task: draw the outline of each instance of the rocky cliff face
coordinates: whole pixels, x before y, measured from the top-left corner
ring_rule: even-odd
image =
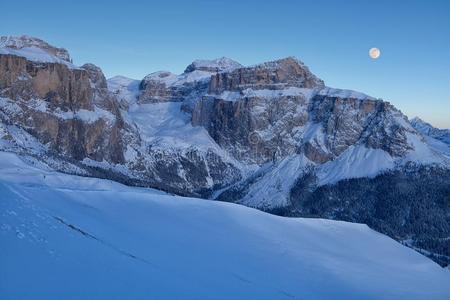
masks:
[[[450,169],[450,147],[430,137],[413,122],[414,127],[403,114],[389,103],[354,91],[329,88],[300,61],[292,57],[247,67],[226,58],[194,61],[179,75],[164,71],[149,74],[141,81],[118,77],[106,80],[100,68],[92,64],[74,66],[67,51],[50,45],[38,39],[28,37],[2,38],[0,44],[0,150],[11,151],[34,157],[53,168],[76,174],[110,178],[127,184],[152,187],[178,194],[199,196],[235,202],[283,215],[313,215],[342,218],[340,214],[330,214],[334,209],[341,209],[343,203],[332,204],[326,212],[314,211],[302,201],[324,187],[334,186],[350,179],[372,178],[384,173],[407,174],[410,166],[422,166],[445,170]],[[422,171],[413,175],[425,190],[430,181],[420,180]],[[447,201],[439,191],[436,201]]]
[[[23,57],[8,54],[4,55],[0,53],[0,96],[16,100],[29,100],[35,98],[43,99],[55,108],[59,108],[63,110],[88,109],[92,109],[92,103],[93,91],[90,85],[89,76],[88,72],[82,69],[72,69],[63,64],[55,63],[30,61]]]
[[[416,133],[411,127],[407,125],[407,119],[403,114],[388,103],[363,95],[347,95],[341,91],[335,91],[328,89],[324,89],[312,98],[310,110],[312,122],[321,124],[325,138],[321,141],[316,138],[307,143],[310,149],[315,149],[318,151],[324,151],[330,159],[334,159],[340,155],[352,145],[357,144],[362,144],[369,148],[376,149],[381,149],[394,157],[403,157],[412,147],[408,144],[406,132]],[[322,142],[325,147],[315,147]],[[323,162],[328,160],[321,159],[317,162]]]
[[[3,108],[2,121],[11,125],[18,126],[33,136],[50,151],[78,160],[88,158],[96,160],[105,160],[117,163],[123,162],[123,156],[121,146],[120,127],[120,116],[117,110],[104,110],[98,107],[94,100],[97,96],[101,95],[103,102],[107,102],[106,87],[106,81],[101,70],[93,65],[86,65],[81,68],[77,68],[72,65],[58,62],[58,58],[70,63],[70,56],[66,50],[53,47],[38,39],[28,37],[10,38],[1,37],[1,44],[8,49],[18,50],[12,54],[0,52],[0,95],[3,99],[2,104]],[[37,51],[44,51],[47,55],[56,57],[49,61],[44,55],[40,61],[33,54]],[[34,49],[30,55],[30,51],[20,51],[26,48]]]
[[[188,66],[183,74],[179,75],[174,74],[168,71],[160,71],[147,75],[141,82],[139,88],[139,103],[145,103],[170,102],[187,102],[190,98],[193,102],[205,94],[212,76],[220,72],[229,71],[242,66],[238,63],[228,58],[221,58],[214,60],[199,60],[195,61]]]
[[[265,63],[251,67],[246,67],[238,68],[229,72],[224,72],[214,75],[209,84],[209,92],[216,94],[225,91],[240,91],[247,88],[258,89],[282,89],[288,87],[310,88],[319,87],[324,85],[323,81],[319,79],[309,71],[309,69],[301,62],[294,58],[287,58]]]
[[[297,153],[303,153],[314,163],[324,163],[339,156],[351,145],[362,144],[375,149],[382,149],[393,156],[402,157],[411,148],[407,141],[406,132],[414,133],[414,129],[407,125],[407,119],[390,104],[356,92],[326,88],[322,81],[318,79],[298,60],[290,58],[253,67],[237,69],[231,72],[214,75],[210,83],[209,94],[196,104],[193,114],[193,124],[205,127],[218,144],[227,149],[238,159],[243,153],[250,154],[245,160],[261,164]]]
[[[223,151],[208,137],[206,132],[195,129],[190,125],[190,117],[184,111],[189,109],[187,98],[206,92],[208,81],[211,75],[233,63],[226,60],[210,61],[217,66],[209,68],[204,65],[207,61],[193,63],[190,71],[173,77],[171,82],[161,71],[142,80],[139,91],[128,91],[120,97],[121,91],[108,89],[108,84],[100,68],[90,63],[79,67],[71,64],[70,56],[62,49],[51,46],[38,39],[26,37],[12,38],[3,38],[0,50],[0,93],[1,125],[2,148],[40,157],[47,162],[57,157],[59,163],[52,162],[52,167],[60,168],[59,164],[73,164],[70,172],[112,178],[129,184],[149,186],[185,195],[209,195],[214,189],[223,187],[241,178],[241,172],[232,158],[224,157]],[[154,109],[159,109],[162,118],[147,123],[147,115],[151,116]],[[190,134],[200,140],[197,144],[187,140]],[[170,136],[178,130],[181,137]],[[124,99],[128,97],[137,99]]]

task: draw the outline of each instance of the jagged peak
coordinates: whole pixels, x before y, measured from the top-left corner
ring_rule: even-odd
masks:
[[[212,72],[217,72],[228,71],[233,70],[237,68],[244,67],[239,63],[229,58],[225,57],[221,57],[214,59],[210,60],[200,59],[194,60],[191,64],[187,66],[184,72],[186,73],[191,72],[196,70]]]
[[[436,127],[420,118],[420,117],[417,116],[409,120],[413,127],[420,131],[422,131],[418,129],[426,130],[424,129],[431,130],[445,132],[448,134],[450,133],[450,129],[445,129]]]
[[[105,77],[101,68],[91,63],[87,63],[80,67],[87,71],[92,84],[96,87],[99,88],[107,88],[107,82]]]
[[[347,98],[363,100],[381,100],[376,98],[360,92],[352,90],[346,89],[341,89],[328,87],[326,86],[317,93],[318,95],[323,96],[340,98],[344,99]]]
[[[412,123],[417,123],[426,125],[430,125],[431,127],[431,125],[420,118],[421,117],[416,116],[410,119],[411,124]]]
[[[37,48],[42,50],[46,52],[51,55],[70,63],[72,62],[69,53],[66,49],[53,46],[49,44],[43,40],[38,38],[26,35],[19,36],[0,36],[0,48],[8,48],[12,49],[19,50],[26,48]]]
[[[282,58],[273,60],[260,63],[249,66],[249,68],[278,68],[283,65],[297,65],[303,68],[305,68],[309,70],[307,66],[300,60],[297,58],[293,56],[289,56]]]

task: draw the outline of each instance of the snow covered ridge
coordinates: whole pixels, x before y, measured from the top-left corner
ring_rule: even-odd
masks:
[[[133,79],[122,76],[116,76],[107,80],[108,89],[114,94],[118,97],[119,101],[123,102],[129,106],[130,105],[136,102],[137,98],[139,94],[139,88],[140,80]]]
[[[331,87],[317,88],[312,89],[308,88],[290,87],[278,90],[268,89],[259,89],[255,90],[250,87],[239,92],[233,91],[224,91],[218,95],[211,95],[219,99],[230,101],[236,101],[243,97],[255,97],[271,99],[275,99],[280,97],[299,96],[303,96],[308,100],[317,95],[345,99],[351,99],[381,101],[381,100],[353,90],[332,88]]]
[[[159,82],[163,84],[167,87],[173,86],[175,87],[196,82],[204,81],[208,81],[213,74],[220,72],[229,72],[234,70],[234,69],[242,67],[242,65],[226,57],[209,60],[196,60],[189,65],[182,74],[177,75],[169,71],[159,71],[151,73],[143,78],[143,82],[150,81]]]
[[[143,81],[153,81],[162,83],[166,85],[167,87],[172,86],[182,86],[182,85],[200,81],[204,81],[210,79],[212,73],[208,71],[195,70],[191,72],[183,73],[179,75],[174,74],[168,71],[158,71],[150,74],[144,77]]]
[[[115,116],[110,112],[104,109],[94,106],[93,110],[79,109],[80,110],[63,111],[58,108],[55,110],[50,110],[46,101],[39,99],[31,99],[26,102],[20,102],[20,104],[27,108],[34,110],[38,112],[47,113],[52,115],[62,120],[66,120],[77,119],[90,124],[102,119],[108,122],[112,122],[115,120]],[[26,113],[26,111],[14,101],[10,99],[0,97],[0,109],[9,112],[10,116]]]
[[[364,225],[318,219],[286,218],[274,216],[238,205],[173,196],[154,190],[128,187],[106,180],[62,174],[39,166],[30,166],[14,154],[0,152],[0,242],[3,254],[0,258],[0,299],[69,299],[73,297],[107,299],[323,299],[430,299],[437,300],[450,298],[450,273],[425,257]]]
[[[433,138],[449,145],[450,145],[450,130],[448,129],[441,129],[433,127],[432,125],[424,121],[417,117],[414,118],[410,120],[410,122],[413,127],[418,131],[424,135]]]
[[[197,70],[212,72],[216,72],[231,71],[238,68],[243,67],[241,64],[229,58],[225,57],[215,59],[211,60],[198,59],[194,61],[185,69],[185,73],[191,72]]]
[[[0,36],[0,54],[20,56],[25,58],[28,60],[36,62],[57,63],[64,64],[71,68],[75,68],[67,50],[63,48],[57,48],[48,44],[43,40],[25,35],[21,36]]]
[[[363,93],[351,90],[341,89],[332,88],[328,87],[325,87],[318,92],[318,95],[331,97],[335,97],[344,99],[347,98],[351,99],[370,100],[380,100],[382,99],[377,99],[373,97],[367,95]]]

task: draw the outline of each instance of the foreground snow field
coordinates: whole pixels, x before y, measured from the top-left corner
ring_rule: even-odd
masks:
[[[126,187],[111,181],[60,174],[40,166],[32,166],[12,154],[0,152],[0,299],[300,299],[450,299],[450,273],[425,257],[364,225],[316,219],[282,218],[234,204],[171,196],[155,190]]]

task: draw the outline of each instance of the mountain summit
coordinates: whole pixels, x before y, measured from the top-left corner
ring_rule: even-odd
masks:
[[[241,64],[229,58],[225,57],[215,59],[211,60],[207,60],[199,59],[194,61],[189,65],[186,68],[184,72],[187,73],[197,70],[203,71],[214,72],[219,72],[232,70],[243,66]]]
[[[0,36],[0,47],[5,55],[8,48],[11,52],[11,54],[22,55],[28,58],[33,59],[33,54],[39,57],[39,53],[45,52],[48,56],[54,56],[56,59],[53,61],[58,61],[58,59],[71,63],[73,61],[70,57],[69,53],[66,49],[62,48],[58,48],[50,45],[46,42],[40,39],[25,35],[20,36]],[[34,59],[38,59],[38,57],[34,57]],[[46,58],[42,57],[44,60]]]

